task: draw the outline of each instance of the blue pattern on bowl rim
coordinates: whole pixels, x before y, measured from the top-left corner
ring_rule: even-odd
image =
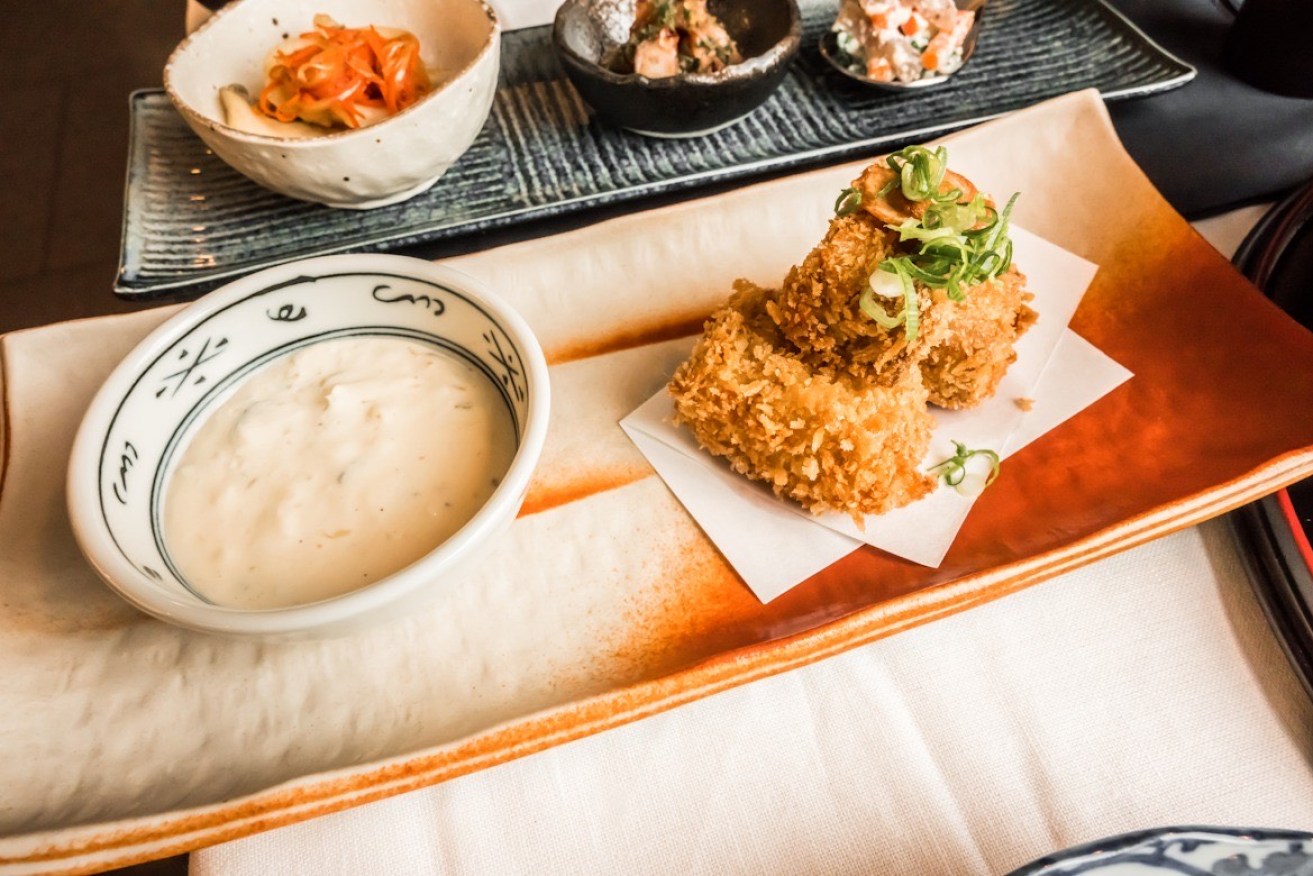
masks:
[[[124,597],[148,612],[183,625],[226,632],[303,633],[321,626],[346,628],[351,614],[386,615],[393,604],[427,586],[437,568],[446,571],[473,554],[516,515],[546,434],[549,389],[542,352],[522,319],[473,280],[456,271],[421,260],[382,255],[347,255],[300,262],[242,280],[177,314],[153,332],[111,374],[89,408],[74,444],[68,475],[69,513],[80,545],[103,578]],[[495,493],[465,526],[425,558],[381,581],[323,602],[272,610],[252,631],[238,616],[258,613],[213,605],[181,575],[170,557],[161,522],[168,479],[194,431],[249,377],[272,362],[309,345],[342,338],[381,336],[415,341],[456,355],[484,374],[504,400],[517,436],[517,452]]]
[[[1277,829],[1177,826],[1128,833],[1077,846],[1042,858],[1012,872],[1008,876],[1075,876],[1079,874],[1106,874],[1110,876],[1153,876],[1157,874],[1175,874],[1179,876],[1313,876],[1313,833]]]
[[[100,513],[112,539],[127,560],[157,582],[179,586],[208,603],[177,570],[165,544],[161,522],[164,486],[181,449],[203,421],[245,378],[274,361],[311,344],[347,337],[390,336],[421,342],[452,352],[480,370],[500,390],[519,438],[527,409],[528,391],[520,365],[519,351],[505,331],[482,306],[449,286],[395,274],[361,271],[301,277],[263,288],[206,317],[170,343],[140,375],[117,408],[102,442],[99,475]],[[486,320],[477,335],[483,349],[435,332],[389,324],[394,315],[381,313],[377,325],[355,324],[330,329],[338,310],[323,298],[329,281],[348,278],[363,282],[331,291],[370,300],[378,310],[400,304],[421,309],[438,318],[458,309],[469,309],[463,317]],[[151,435],[135,431],[134,407],[162,403],[168,405],[167,413],[178,419],[161,448]],[[118,537],[144,509],[149,519],[154,553],[137,544],[129,551]],[[242,329],[250,324],[246,309],[256,302],[275,332],[259,334]],[[139,467],[153,471],[148,493],[140,488],[141,479],[131,477]],[[223,355],[227,363],[212,364]]]

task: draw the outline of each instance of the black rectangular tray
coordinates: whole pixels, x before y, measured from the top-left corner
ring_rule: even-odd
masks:
[[[363,212],[338,210],[288,199],[250,182],[216,158],[188,128],[161,90],[138,91],[131,98],[131,135],[120,265],[114,292],[125,299],[193,298],[231,278],[294,259],[345,251],[389,251],[550,216],[794,168],[813,166],[942,134],[1072,91],[1093,87],[1109,100],[1144,96],[1183,85],[1195,76],[1193,68],[1166,52],[1101,0],[991,0],[972,62],[942,87],[910,95],[888,94],[863,87],[832,71],[820,56],[816,43],[835,17],[836,2],[802,0],[805,45],[779,91],[747,118],[704,137],[678,140],[652,139],[595,122],[557,64],[547,26],[511,32],[503,38],[501,77],[489,121],[472,147],[432,189],[404,203]]]

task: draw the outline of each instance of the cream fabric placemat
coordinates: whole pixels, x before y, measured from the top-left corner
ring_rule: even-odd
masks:
[[[1213,521],[1000,600],[821,662],[512,763],[420,791],[194,853],[193,875],[316,874],[707,873],[821,873],[998,874],[1058,848],[1120,832],[1171,823],[1313,828],[1313,711],[1260,616],[1226,521]]]
[[[1260,614],[1229,521],[1217,519],[1003,599],[789,673],[754,683],[615,730],[441,785],[192,854],[193,876],[264,874],[687,873],[838,873],[997,874],[1057,849],[1120,832],[1175,823],[1313,829],[1313,710]],[[1230,252],[1264,209],[1256,206],[1197,225],[1223,252]]]

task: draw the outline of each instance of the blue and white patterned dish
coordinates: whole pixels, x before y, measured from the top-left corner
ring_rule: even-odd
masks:
[[[1013,872],[1008,876],[1073,876],[1089,874],[1100,876],[1267,876],[1313,876],[1313,834],[1289,830],[1206,827],[1169,827],[1121,835],[1078,846],[1037,860]]]
[[[176,314],[140,343],[111,374],[91,404],[79,430],[69,463],[67,493],[71,522],[82,552],[110,586],[140,609],[180,626],[232,634],[293,635],[343,631],[371,619],[395,614],[440,586],[442,579],[492,541],[516,517],[544,441],[547,427],[549,390],[544,354],[527,326],[513,310],[468,276],[423,260],[387,255],[349,255],[319,258],[280,266],[237,281]],[[508,471],[486,505],[456,534],[413,565],[359,590],[323,602],[275,610],[253,611],[216,606],[200,595],[176,569],[161,530],[161,506],[170,475],[189,439],[202,422],[250,376],[274,361],[308,345],[341,337],[395,337],[428,344],[459,356],[484,373],[505,401],[518,436],[518,449]]]

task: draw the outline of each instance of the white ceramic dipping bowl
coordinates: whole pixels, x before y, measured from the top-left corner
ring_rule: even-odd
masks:
[[[176,625],[215,633],[293,637],[347,632],[365,623],[399,615],[439,592],[454,573],[496,542],[517,515],[545,440],[549,411],[548,369],[540,346],[521,317],[470,277],[423,260],[387,255],[337,255],[274,267],[231,283],[182,310],[145,338],[112,372],[91,403],[76,436],[67,475],[67,499],[74,534],[86,558],[112,589],[143,611]],[[412,565],[357,590],[320,602],[279,609],[249,610],[217,606],[198,594],[175,568],[163,530],[162,509],[172,471],[205,418],[262,367],[308,345],[341,337],[402,337],[454,353],[484,373],[506,404],[519,441],[512,463],[487,503],[454,535]]]
[[[226,163],[263,186],[289,196],[334,207],[366,209],[402,201],[430,188],[475,140],[489,114],[498,78],[501,33],[495,14],[483,0],[240,0],[221,9],[176,48],[164,69],[164,86],[171,100],[191,128]],[[370,24],[408,29],[419,39],[422,59],[441,84],[410,107],[374,125],[302,139],[249,134],[226,125],[219,95],[222,86],[242,84],[251,95],[258,95],[263,85],[266,55],[286,36],[309,31],[316,13],[325,13],[347,26],[362,27]]]

